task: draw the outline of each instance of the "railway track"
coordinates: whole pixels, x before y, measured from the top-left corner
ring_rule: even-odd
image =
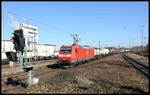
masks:
[[[53,59],[47,59],[47,60],[37,60],[37,61],[32,61],[30,62],[31,64],[37,64],[37,63],[45,62],[45,61],[54,61],[54,60],[57,60],[53,58]],[[9,61],[8,60],[5,60],[6,62],[3,62],[3,60],[2,60],[2,66],[7,68],[9,67]],[[15,66],[17,66],[16,64]],[[7,63],[6,63],[7,62]]]
[[[149,57],[149,56],[148,52],[143,52],[145,53],[139,52],[132,52],[132,53],[145,57]]]
[[[149,67],[145,65],[144,64],[137,61],[129,57],[124,54],[122,54],[122,57],[127,61],[136,69],[146,76],[148,79],[149,77]]]
[[[44,70],[46,68],[43,69],[43,65],[50,65],[49,64],[49,62],[51,62],[51,64],[55,64],[56,60],[49,60],[44,62],[42,61],[41,61],[37,63],[33,63],[32,65],[38,65],[36,64],[41,65],[37,67],[32,71],[34,72],[38,72],[39,70]],[[2,81],[7,81],[5,80],[9,77],[15,78],[16,77],[21,77],[27,74],[26,72],[22,71],[23,72],[19,72],[12,74],[8,74],[2,75]],[[3,67],[3,68],[7,70],[7,68]],[[17,67],[16,65],[15,67]],[[40,62],[41,62],[41,63],[40,64]],[[47,63],[48,63],[48,64],[47,64]]]
[[[7,92],[5,91],[9,92],[9,91],[14,89],[17,88],[21,88],[21,86],[19,85],[14,86],[10,85],[9,86],[7,85],[6,84],[7,79],[10,78],[14,79],[18,78],[21,79],[25,84],[25,80],[27,80],[27,72],[17,72],[19,73],[4,75],[2,77],[2,82],[1,80],[2,85],[1,83],[2,89],[2,91]],[[33,70],[33,74],[37,76],[42,75],[48,71],[50,71],[47,69],[50,69],[45,66],[40,66],[42,67],[39,67]],[[40,63],[40,65],[44,65],[44,62],[46,66],[47,65],[51,65],[55,64],[55,62],[54,64],[55,60],[49,60],[47,61],[43,62],[45,61],[40,61],[36,63],[34,63],[31,65]],[[52,63],[50,64],[46,64],[46,63],[50,62]],[[40,75],[39,73],[40,71]]]
[[[46,74],[47,73],[51,72],[52,71],[48,69],[50,68],[42,67],[40,68],[39,68],[33,71],[32,74],[33,72],[33,77],[35,77],[35,76],[37,77],[41,76],[40,77]],[[5,91],[9,92],[9,91],[17,88],[21,88],[22,86],[21,85],[17,85],[15,86],[9,85],[9,86],[5,84],[6,80],[8,77],[6,78],[2,81],[2,87],[3,85],[2,91],[7,92]],[[16,74],[13,76],[10,77],[12,78],[18,78],[22,80],[22,83],[27,83],[27,72],[23,72],[20,74]],[[41,79],[42,79],[42,78],[41,77]]]

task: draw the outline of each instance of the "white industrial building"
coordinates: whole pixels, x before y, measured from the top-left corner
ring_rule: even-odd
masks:
[[[25,46],[27,50],[36,51],[37,51],[38,37],[38,28],[37,27],[25,24],[20,24],[20,29],[24,30],[23,31],[24,36],[25,40]]]
[[[28,54],[27,52],[27,57],[34,57],[36,61],[38,53],[37,51],[38,37],[38,28],[37,27],[25,24],[20,24],[20,27],[19,28],[23,30],[23,32],[25,40],[25,50],[27,50]]]

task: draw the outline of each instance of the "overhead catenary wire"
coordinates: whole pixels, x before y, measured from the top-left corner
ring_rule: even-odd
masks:
[[[11,13],[11,14],[25,18],[34,22],[36,22],[40,24],[48,27],[48,28],[52,28],[56,30],[58,29],[59,30],[64,30],[64,29],[59,27],[53,26],[41,21],[28,17],[24,16],[21,15],[7,10],[7,13]],[[5,10],[4,9],[4,11],[5,11]]]
[[[50,29],[53,29],[61,31],[64,30],[67,32],[66,30],[69,30],[67,31],[71,33],[71,31],[70,30],[59,27],[58,27],[51,25],[48,24],[44,22],[34,19],[30,17],[24,16],[17,13],[15,13],[9,10],[9,12],[7,9],[7,14],[8,13],[12,14],[18,17],[24,18],[31,21],[38,23],[45,26]],[[3,9],[5,12],[6,10]],[[78,38],[78,40],[79,40],[79,39]],[[77,42],[78,42],[78,41],[77,40]]]

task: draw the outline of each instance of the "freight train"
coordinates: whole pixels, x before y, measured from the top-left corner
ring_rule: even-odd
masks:
[[[78,65],[80,63],[86,62],[90,60],[98,58],[100,56],[105,56],[111,54],[110,50],[109,49],[101,48],[84,48],[80,46],[76,45],[71,45],[73,46],[61,46],[60,49],[58,59],[57,64],[61,66],[72,65],[70,64]]]
[[[90,60],[98,58],[102,56],[105,56],[118,53],[119,52],[115,49],[110,49],[112,50],[105,48],[96,48],[84,47],[77,45],[65,46],[61,46],[60,49],[55,46],[56,45],[41,44],[37,44],[37,49],[36,51],[32,50],[31,51],[27,51],[27,58],[30,59],[29,61],[47,60],[53,58],[58,58],[58,62],[57,63],[61,65],[76,64],[83,63],[81,62],[86,62]],[[15,52],[15,50],[14,50],[12,42],[7,40],[8,41],[2,41],[2,49],[1,47],[2,55],[2,64],[7,64],[9,61],[6,56],[6,52],[13,51]]]

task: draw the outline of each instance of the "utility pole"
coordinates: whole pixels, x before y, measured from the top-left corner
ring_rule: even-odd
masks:
[[[144,38],[144,43],[146,46],[146,35]]]
[[[100,41],[98,42],[99,44],[99,50],[100,48]]]
[[[142,25],[144,24],[140,25],[141,29],[141,45],[143,48],[143,37],[144,25]]]
[[[131,50],[131,43],[129,43],[129,47]]]
[[[143,34],[144,28],[144,24],[142,24],[141,27],[141,35],[142,33],[141,37],[142,35],[141,41],[142,51],[143,49]],[[142,55],[143,57],[143,52]]]
[[[133,40],[132,47],[134,47],[134,38],[133,37],[132,42]]]

